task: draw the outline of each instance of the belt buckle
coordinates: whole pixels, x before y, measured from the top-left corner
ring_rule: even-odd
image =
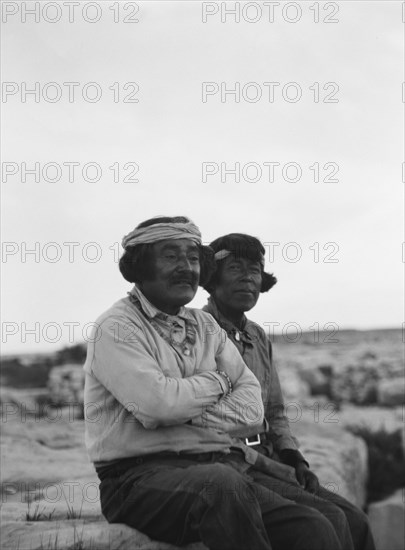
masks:
[[[245,439],[245,444],[248,446],[255,446],[261,444],[261,441],[260,434],[256,434],[258,435],[246,438]]]

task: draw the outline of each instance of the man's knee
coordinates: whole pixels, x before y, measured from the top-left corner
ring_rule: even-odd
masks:
[[[287,512],[289,517],[284,516],[284,520],[287,519],[287,529],[287,533],[290,533],[291,543],[293,547],[301,550],[341,550],[341,546],[335,530],[332,524],[323,514],[316,510],[303,505],[292,505]],[[284,515],[282,510],[280,510],[282,516]]]
[[[369,542],[369,547],[364,541],[372,541],[372,536],[371,529],[368,517],[361,509],[354,507],[346,511],[346,516],[350,529],[355,548],[374,548],[374,543]]]
[[[368,527],[369,523],[368,517],[365,512],[364,512],[359,508],[353,506],[353,507],[347,510],[346,511],[346,516],[350,524],[355,524],[355,525]]]
[[[334,504],[325,501],[325,503],[322,507],[321,511],[324,516],[332,523],[335,528],[342,532],[346,530],[348,526],[348,521],[345,512],[341,508]]]
[[[307,518],[307,532],[313,541],[310,546],[311,550],[340,550],[341,546],[335,529],[331,521],[330,521],[322,514],[315,510],[311,510],[311,514]],[[347,523],[344,516],[340,519],[342,522],[342,526]]]

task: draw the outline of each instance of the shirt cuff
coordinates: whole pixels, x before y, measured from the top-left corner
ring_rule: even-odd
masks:
[[[224,377],[217,373],[212,371],[211,374],[214,375],[214,376],[218,382],[221,388],[221,392],[223,396],[224,395],[228,393],[229,388],[228,383]]]

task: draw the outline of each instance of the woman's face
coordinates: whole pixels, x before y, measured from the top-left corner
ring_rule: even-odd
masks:
[[[237,257],[230,255],[224,259],[221,263],[217,284],[212,294],[219,306],[223,305],[227,308],[239,313],[248,311],[255,306],[259,298],[262,281],[262,268],[259,261],[255,261],[245,258]]]

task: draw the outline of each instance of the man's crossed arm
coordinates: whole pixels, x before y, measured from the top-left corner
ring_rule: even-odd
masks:
[[[146,429],[154,429],[160,426],[171,426],[189,422],[193,425],[228,433],[235,436],[245,437],[262,431],[263,413],[260,385],[256,378],[246,366],[233,344],[228,339],[219,346],[216,358],[217,370],[226,372],[232,381],[233,391],[228,394],[228,385],[224,377],[211,369],[185,378],[167,377],[153,355],[150,345],[141,330],[137,330],[136,343],[116,336],[126,331],[116,331],[116,323],[129,324],[126,318],[110,318],[102,323],[102,336],[94,345],[94,359],[91,366],[92,373],[122,405],[130,410]]]

